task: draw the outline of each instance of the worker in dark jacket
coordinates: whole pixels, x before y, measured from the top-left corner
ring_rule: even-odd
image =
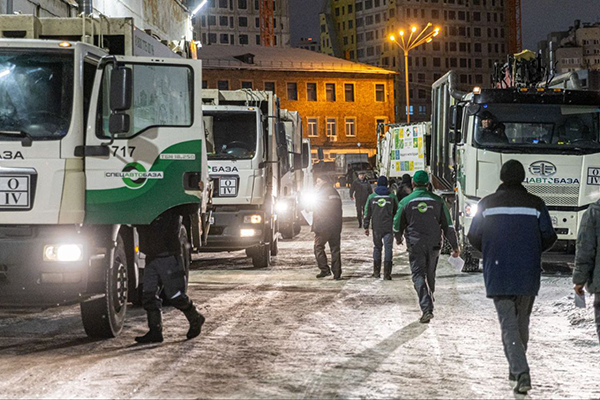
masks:
[[[358,222],[359,224],[359,228],[361,228],[363,223],[363,214],[365,205],[368,197],[373,191],[371,185],[366,178],[366,174],[363,172],[359,172],[358,177],[352,184],[350,190],[350,198],[355,201]]]
[[[193,303],[186,293],[186,275],[181,257],[181,244],[179,240],[182,218],[176,210],[170,210],[160,216],[149,225],[137,227],[140,239],[140,251],[146,255],[146,264],[142,281],[143,287],[142,299],[144,308],[147,312],[149,332],[142,336],[134,338],[139,343],[155,343],[163,341],[162,326],[162,301],[160,297],[161,287],[173,307],[181,310],[189,321],[190,327],[186,338],[191,339],[199,335],[205,319],[197,310]]]
[[[405,197],[411,194],[413,190],[412,189],[412,179],[410,175],[405,173],[402,177],[402,179],[397,191],[396,195],[398,199],[398,201],[400,201]]]
[[[529,336],[529,322],[535,297],[539,292],[541,276],[541,253],[551,248],[557,238],[547,209],[543,200],[536,196],[529,194],[522,184],[525,178],[525,171],[521,163],[511,159],[502,166],[500,176],[502,183],[495,193],[484,198],[480,201],[468,235],[469,243],[483,253],[483,268],[487,297],[493,299],[499,317],[505,354],[509,364],[509,380],[517,382],[514,392],[524,394],[532,388],[526,354]]]
[[[318,267],[321,271],[316,278],[322,278],[328,276],[333,272],[333,279],[340,280],[342,272],[341,261],[341,235],[343,218],[342,213],[342,203],[341,198],[338,192],[325,177],[318,177],[316,183],[316,197],[312,206],[313,216],[312,230],[315,234],[314,251]],[[331,269],[328,264],[325,249],[326,243],[329,243],[332,258]]]
[[[391,280],[394,235],[393,234],[393,220],[398,208],[398,201],[396,195],[390,192],[388,185],[388,179],[384,176],[379,176],[375,192],[369,196],[365,208],[365,216],[364,223],[365,233],[368,237],[370,223],[372,222],[374,248],[373,253],[374,265],[372,278],[380,278],[381,267],[382,263],[382,250],[385,249],[384,268],[384,280]]]
[[[429,177],[426,171],[417,171],[413,177],[413,185],[414,191],[400,202],[394,221],[394,230],[398,244],[402,244],[402,234],[406,237],[407,247],[414,286],[419,298],[420,307],[423,313],[420,323],[428,323],[433,317],[435,280],[437,265],[442,244],[442,232],[449,241],[453,250],[452,257],[458,257],[460,253],[458,239],[452,223],[450,214],[444,200],[427,189]]]
[[[580,295],[585,295],[584,287],[589,292],[595,294],[594,306],[595,312],[595,318],[598,336],[600,341],[600,254],[598,251],[597,244],[599,240],[600,224],[600,201],[590,205],[588,209],[583,215],[577,239],[575,267],[573,274],[573,281],[575,285],[575,292]]]

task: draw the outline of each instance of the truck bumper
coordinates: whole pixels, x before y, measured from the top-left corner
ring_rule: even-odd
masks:
[[[245,249],[260,245],[265,244],[265,232],[268,226],[265,222],[265,216],[264,212],[256,210],[245,210],[225,211],[217,210],[212,213],[213,220],[210,229],[207,241],[207,245],[202,247],[201,251],[209,252],[226,251],[236,251]],[[259,223],[252,223],[252,220],[257,221],[257,216],[261,217]]]
[[[20,226],[0,226],[0,306],[19,307],[39,306],[45,307],[82,301],[86,296],[90,261],[85,238],[76,232],[74,227]],[[79,244],[84,246],[81,260],[68,262],[50,261],[44,261],[44,250],[47,245],[56,245],[59,244]]]

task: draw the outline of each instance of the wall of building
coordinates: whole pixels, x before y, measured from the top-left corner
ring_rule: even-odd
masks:
[[[18,12],[25,14],[37,15],[39,17],[67,17],[76,15],[76,2],[72,0],[73,1],[63,0],[13,0],[13,12]],[[0,0],[0,14],[7,14],[7,0]]]
[[[207,5],[194,19],[194,27],[196,39],[201,41],[204,45],[214,44],[237,45],[260,45],[259,0],[209,0]],[[289,0],[274,0],[274,23],[275,45],[279,47],[291,47]]]
[[[323,147],[327,154],[341,152],[358,151],[357,143],[361,143],[361,151],[375,154],[376,144],[376,125],[378,119],[387,122],[394,122],[393,85],[393,75],[373,74],[357,74],[325,72],[263,71],[255,70],[235,70],[205,69],[203,79],[207,88],[219,88],[219,81],[227,81],[230,90],[241,89],[243,81],[247,87],[249,81],[254,89],[265,90],[265,82],[275,82],[275,93],[281,98],[281,108],[300,112],[303,121],[304,137],[310,138],[314,147]],[[326,121],[333,118],[337,122],[337,140],[328,139],[326,133]],[[345,102],[344,84],[354,84],[355,102]],[[347,137],[345,123],[348,118],[355,118],[355,136]],[[317,101],[309,101],[307,97],[307,87],[309,83],[317,85]],[[326,92],[326,84],[335,84],[336,94],[336,101],[327,101]],[[287,83],[296,83],[298,100],[289,99],[287,89]],[[385,85],[384,102],[376,102],[375,85]],[[317,119],[317,136],[309,136],[308,119]]]

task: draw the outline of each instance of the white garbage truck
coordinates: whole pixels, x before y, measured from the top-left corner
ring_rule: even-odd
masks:
[[[247,90],[223,91],[209,88],[203,92],[203,109],[207,141],[210,176],[214,186],[212,218],[208,241],[203,251],[231,251],[246,250],[255,267],[267,267],[278,252],[279,223],[277,211],[292,211],[294,216],[290,221],[295,222],[295,211],[297,184],[294,171],[300,171],[302,166],[301,143],[301,120],[297,114],[280,109],[278,97],[270,92]],[[297,228],[292,225],[291,235]],[[291,202],[282,202],[277,208],[278,200]]]
[[[529,192],[542,198],[548,207],[559,242],[542,258],[546,264],[573,265],[576,239],[582,215],[590,204],[598,199],[600,194],[600,93],[595,91],[567,90],[549,87],[545,79],[531,80],[525,83],[519,79],[524,76],[531,78],[538,69],[529,64],[513,60],[509,65],[510,71],[504,69],[498,77],[495,87],[490,89],[475,88],[468,93],[457,90],[455,72],[449,72],[433,84],[432,146],[430,155],[435,187],[443,192],[452,203],[456,227],[465,250],[467,271],[478,269],[480,255],[471,248],[466,237],[479,202],[483,197],[495,192],[500,184],[500,171],[502,164],[511,159],[521,161],[526,171],[525,186]]]
[[[376,165],[379,175],[387,176],[393,186],[406,174],[413,176],[416,171],[426,169],[426,137],[430,135],[431,125],[429,122],[414,124],[394,124],[380,125],[378,136]],[[387,127],[387,131],[383,133],[384,127]]]
[[[182,257],[189,268],[189,252],[200,247],[206,226],[206,211],[210,199],[207,160],[202,117],[201,62],[168,53],[173,57],[135,57],[132,45],[133,25],[130,19],[122,20],[122,38],[113,37],[118,54],[124,51],[128,55],[109,54],[107,50],[84,42],[111,44],[101,40],[102,31],[81,37],[81,27],[92,19],[48,19],[20,16],[0,16],[0,33],[25,39],[0,38],[0,307],[49,306],[79,303],[85,332],[92,337],[114,337],[122,331],[128,301],[138,302],[143,264],[140,258],[136,226],[150,224],[164,212],[176,209],[184,221],[179,235]],[[74,33],[68,26],[79,26]],[[156,48],[163,45],[154,40]]]

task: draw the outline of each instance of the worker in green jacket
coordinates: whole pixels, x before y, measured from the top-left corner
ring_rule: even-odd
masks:
[[[458,240],[449,211],[443,199],[428,190],[429,176],[426,171],[416,171],[413,177],[414,192],[401,200],[394,221],[394,231],[398,245],[402,243],[402,235],[406,238],[413,283],[419,298],[420,307],[423,313],[420,323],[428,323],[433,317],[433,295],[435,288],[435,276],[442,243],[442,232],[451,244],[453,251],[453,257],[458,257],[460,253]]]

